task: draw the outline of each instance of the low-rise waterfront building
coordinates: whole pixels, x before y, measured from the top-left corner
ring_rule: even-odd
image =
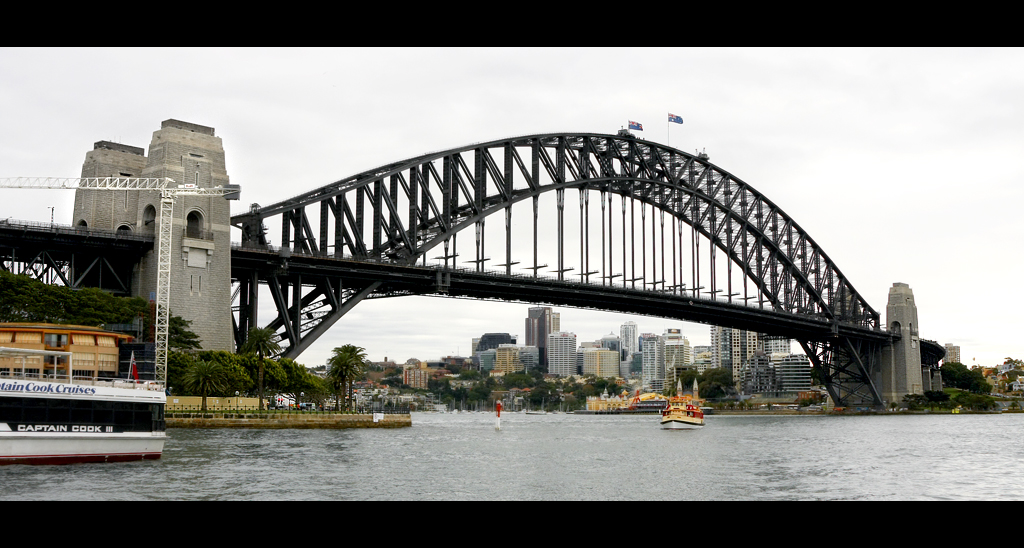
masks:
[[[120,346],[131,341],[133,337],[88,326],[22,322],[0,324],[0,347],[70,352],[71,376],[88,378],[116,378],[126,376],[119,371]],[[45,358],[36,356],[0,358],[0,376],[6,376],[14,373],[31,375],[68,375],[69,360],[67,356],[49,356]]]
[[[588,396],[586,402],[586,409],[589,411],[607,411],[628,408],[632,398],[625,392],[615,396],[609,396],[607,390],[599,396]]]

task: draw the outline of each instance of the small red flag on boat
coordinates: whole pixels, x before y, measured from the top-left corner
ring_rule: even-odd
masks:
[[[130,371],[129,373],[130,377],[134,379],[137,382],[139,379],[137,371],[136,363],[134,355],[134,352],[132,352],[131,355]]]

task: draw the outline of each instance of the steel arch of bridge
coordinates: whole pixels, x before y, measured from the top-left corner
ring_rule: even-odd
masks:
[[[820,321],[829,326],[830,338],[804,336],[801,341],[815,365],[825,370],[838,400],[857,393],[867,400],[878,400],[865,356],[878,353],[880,316],[859,294],[824,251],[791,217],[750,185],[709,162],[705,155],[696,155],[621,133],[617,135],[587,134],[543,134],[504,139],[428,154],[378,167],[269,206],[253,205],[248,213],[232,216],[232,225],[242,229],[242,250],[269,250],[266,220],[280,217],[282,259],[238,274],[240,310],[235,339],[241,344],[247,328],[256,325],[256,289],[261,282],[269,285],[279,314],[269,325],[279,332],[288,357],[295,357],[360,299],[402,292],[388,289],[388,274],[345,286],[339,279],[288,278],[288,254],[405,267],[427,262],[427,253],[441,245],[445,271],[455,264],[451,248],[460,232],[475,226],[475,271],[482,272],[486,258],[483,224],[488,217],[505,212],[505,271],[512,277],[511,214],[513,204],[533,199],[533,265],[525,267],[538,277],[538,197],[550,192],[557,196],[557,276],[564,280],[566,245],[563,219],[566,189],[579,189],[581,220],[590,213],[589,195],[599,192],[602,214],[601,270],[589,271],[590,242],[581,225],[581,282],[600,287],[637,281],[634,257],[634,279],[626,279],[626,200],[639,204],[642,218],[648,206],[675,220],[682,248],[683,224],[690,226],[694,241],[690,289],[679,281],[642,281],[667,299],[691,293],[695,299],[708,282],[710,295],[726,304],[755,299],[758,308]],[[622,273],[615,274],[611,202],[616,194],[622,200]],[[725,253],[727,287],[716,287],[716,253]],[[744,273],[743,297],[731,287],[733,264]],[[701,281],[700,239],[708,242],[705,281]],[[447,275],[439,272],[433,290],[444,293]],[[319,208],[319,231],[314,230],[307,211]],[[600,284],[590,284],[590,274],[602,274]],[[607,245],[602,223],[608,214]],[[754,285],[751,297],[746,281]],[[302,285],[312,289],[303,296]]]

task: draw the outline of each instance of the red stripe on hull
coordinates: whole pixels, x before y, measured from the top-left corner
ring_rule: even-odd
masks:
[[[126,462],[142,460],[156,460],[161,458],[162,453],[127,453],[125,454],[93,454],[71,455],[45,455],[15,456],[0,456],[0,465],[21,464],[44,465],[104,462]]]

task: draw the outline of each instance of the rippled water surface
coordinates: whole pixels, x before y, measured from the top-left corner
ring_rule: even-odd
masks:
[[[498,432],[492,414],[415,414],[412,428],[340,430],[171,430],[161,460],[131,463],[0,467],[0,500],[700,500],[1021,500],[1019,485],[1024,484],[1024,415],[818,416],[708,416],[705,429],[693,431],[660,430],[657,416],[614,416],[505,414]]]

